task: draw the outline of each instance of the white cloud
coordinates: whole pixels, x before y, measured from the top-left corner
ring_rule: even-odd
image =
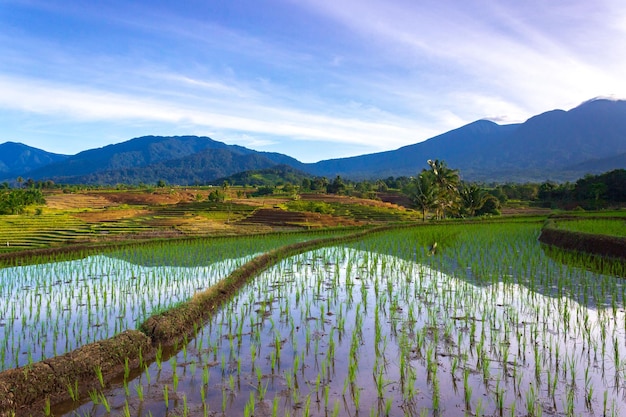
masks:
[[[273,107],[252,103],[241,103],[223,112],[215,108],[203,108],[184,104],[141,98],[92,89],[82,89],[75,86],[53,85],[28,79],[12,78],[0,76],[0,106],[32,113],[55,115],[79,121],[147,121],[205,127],[215,130],[223,130],[237,132],[254,132],[285,137],[296,140],[311,140],[360,144],[379,143],[381,148],[405,143],[415,136],[415,127],[409,122],[403,125],[382,120],[374,122],[360,120],[356,118],[337,118],[321,114],[311,114],[285,108]],[[380,142],[382,137],[386,140],[384,144]]]
[[[626,50],[626,39],[611,28],[620,27],[622,34],[626,27],[623,23],[626,6],[621,2],[609,1],[599,2],[569,1],[565,4],[548,2],[486,2],[466,4],[451,0],[414,2],[410,1],[347,0],[341,2],[318,0],[304,1],[311,10],[334,19],[359,34],[375,48],[378,58],[405,67],[408,72],[416,71],[420,78],[433,81],[425,94],[445,105],[454,114],[474,114],[472,109],[463,110],[452,100],[445,100],[458,94],[475,97],[475,101],[491,104],[483,111],[485,115],[514,111],[508,118],[519,119],[551,108],[571,106],[600,93],[626,96],[626,85],[622,77],[626,69],[626,55],[616,52]],[[498,102],[503,106],[498,109],[490,108]]]
[[[59,125],[107,123],[120,129],[119,137],[142,128],[152,134],[199,132],[253,147],[270,147],[293,141],[330,144],[316,148],[333,158],[332,149],[386,150],[417,142],[481,118],[516,123],[538,113],[556,108],[568,109],[598,95],[626,97],[626,53],[626,5],[620,0],[546,2],[538,0],[465,3],[454,0],[274,0],[275,15],[301,12],[297,21],[310,23],[303,38],[299,26],[291,33],[260,20],[244,26],[234,15],[222,20],[206,13],[208,9],[201,5],[171,8],[168,4],[146,8],[145,3],[113,2],[98,10],[86,3],[75,3],[68,7],[52,2],[24,3],[50,14],[52,21],[62,16],[87,30],[89,41],[25,28],[8,23],[0,36],[0,108],[41,116],[50,121],[58,117]],[[113,46],[109,34],[124,44]]]

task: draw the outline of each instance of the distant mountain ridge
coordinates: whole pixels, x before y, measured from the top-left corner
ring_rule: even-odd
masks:
[[[58,162],[49,164],[29,172],[29,177],[37,180],[50,179],[56,182],[74,184],[80,183],[110,185],[121,183],[153,183],[159,180],[163,180],[171,184],[203,184],[215,178],[224,177],[247,170],[268,168],[281,163],[299,164],[296,160],[285,155],[273,153],[259,152],[235,145],[228,145],[206,137],[188,136],[161,137],[157,136],[145,136],[120,143],[81,152]]]
[[[50,180],[63,183],[84,183],[109,185],[119,183],[153,183],[162,179],[171,184],[205,184],[246,171],[270,169],[277,165],[286,165],[313,175],[333,178],[338,175],[351,179],[371,179],[414,175],[427,166],[427,159],[445,160],[449,166],[460,170],[463,179],[488,182],[573,181],[588,173],[597,174],[618,168],[626,168],[626,101],[594,99],[568,111],[552,110],[533,117],[520,124],[500,125],[487,120],[479,120],[421,142],[394,150],[352,157],[326,160],[315,163],[303,163],[285,154],[254,151],[244,147],[222,143],[207,137],[187,136],[162,137],[158,136],[147,136],[100,148],[84,151],[72,156],[53,154],[24,145],[8,142],[0,145],[0,178],[14,179],[19,175],[37,180]]]
[[[47,165],[65,160],[69,156],[48,152],[19,143],[13,142],[6,142],[0,145],[0,178],[4,177],[9,178],[27,175],[31,171]]]
[[[403,147],[396,150],[335,160],[320,161],[309,169],[317,175],[329,175],[336,172],[344,176],[357,178],[414,175],[427,165],[427,159],[443,159],[451,167],[459,169],[463,178],[469,180],[504,182],[509,181],[517,182],[553,180],[562,181],[572,181],[589,173],[596,174],[612,169],[626,167],[617,156],[626,152],[626,101],[589,100],[570,111],[554,110],[533,117],[521,124],[500,125],[486,120],[477,121],[416,144]]]

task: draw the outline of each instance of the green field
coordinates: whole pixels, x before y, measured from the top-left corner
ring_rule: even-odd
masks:
[[[604,235],[620,237],[626,237],[626,218],[622,219],[608,218],[587,218],[585,219],[579,219],[557,220],[554,222],[555,228],[566,230],[591,234]]]

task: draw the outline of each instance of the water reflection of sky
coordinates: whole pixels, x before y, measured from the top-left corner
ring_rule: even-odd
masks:
[[[574,415],[589,414],[602,415],[605,391],[608,408],[623,412],[624,387],[614,387],[613,378],[623,378],[626,356],[625,311],[588,307],[568,297],[545,296],[518,283],[501,283],[480,286],[421,264],[386,255],[344,248],[326,248],[287,259],[263,273],[219,311],[188,346],[159,368],[155,363],[130,385],[141,385],[147,399],[140,401],[131,389],[129,395],[120,387],[107,392],[111,404],[118,404],[120,413],[127,402],[134,415],[164,416],[183,412],[183,397],[190,413],[202,414],[204,395],[211,411],[221,411],[226,397],[226,415],[242,415],[251,395],[259,396],[259,387],[267,390],[265,404],[256,402],[261,409],[279,399],[279,415],[300,415],[308,398],[311,404],[310,416],[332,415],[334,404],[339,403],[341,417],[359,413],[382,415],[389,400],[395,415],[420,415],[423,409],[431,416],[435,396],[432,377],[428,377],[428,355],[436,362],[441,415],[461,417],[482,407],[483,415],[497,415],[495,392],[500,392],[504,399],[504,414],[527,415],[529,404],[539,407],[545,415],[566,415],[570,399]],[[349,363],[357,360],[356,391],[360,396],[358,408],[346,382],[349,377]],[[408,380],[412,371],[415,376],[414,396],[407,400],[401,379]],[[106,415],[103,406],[87,402],[78,412],[89,411],[92,416]],[[463,378],[466,371],[471,391],[471,412],[465,407]],[[271,368],[277,341],[281,344],[278,369]],[[383,398],[379,397],[376,379],[379,374],[383,379]],[[163,396],[164,387],[168,386],[171,400],[167,409]],[[210,385],[202,385],[203,369],[210,373]],[[329,409],[323,405],[326,386],[329,394]],[[588,405],[586,400],[589,387],[594,387]],[[377,326],[382,333],[377,342]],[[297,391],[288,386],[297,383]],[[172,384],[176,373],[177,388]]]
[[[0,369],[6,369],[70,351],[84,344],[110,337],[123,330],[135,328],[153,312],[188,298],[198,291],[205,289],[228,274],[248,258],[233,259],[190,267],[160,266],[144,266],[101,255],[70,261],[0,269]]]

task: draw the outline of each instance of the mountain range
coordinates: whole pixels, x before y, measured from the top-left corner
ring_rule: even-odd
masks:
[[[56,182],[111,185],[119,183],[155,183],[161,179],[170,184],[205,184],[246,171],[269,169],[281,164],[313,176],[333,178],[338,175],[350,179],[372,179],[414,175],[427,166],[427,159],[445,160],[449,167],[459,169],[463,179],[482,182],[573,181],[587,174],[596,174],[619,168],[626,168],[626,101],[594,99],[568,111],[552,110],[533,117],[523,123],[502,125],[486,120],[479,120],[419,143],[388,151],[352,157],[326,160],[315,163],[303,163],[285,154],[261,152],[235,145],[228,145],[207,137],[187,136],[147,136],[70,155],[55,154],[14,142],[0,143],[0,179],[13,182],[19,176],[36,180],[51,180]]]

